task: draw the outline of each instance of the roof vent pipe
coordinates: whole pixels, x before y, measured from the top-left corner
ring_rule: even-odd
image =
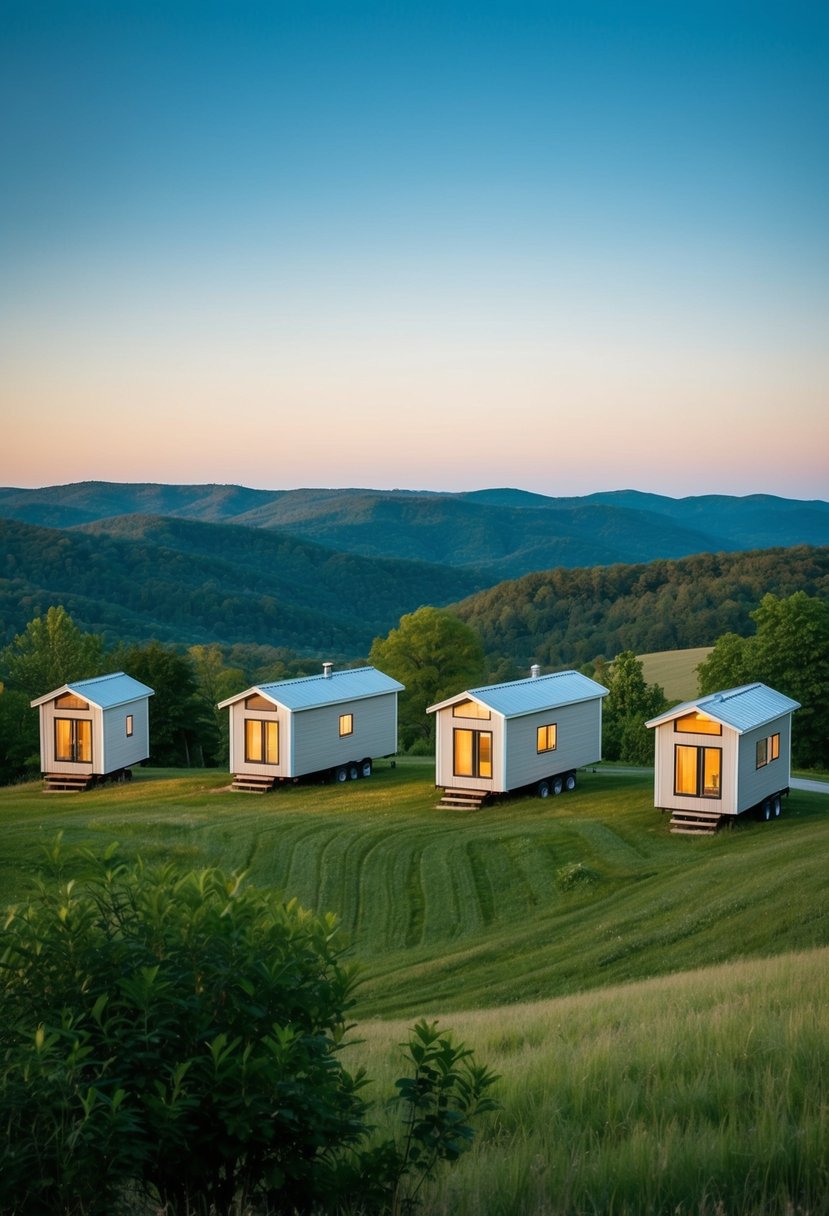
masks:
[[[534,679],[540,677],[541,673],[541,667],[537,664],[533,664],[530,669],[530,676]]]
[[[328,679],[331,676],[333,668],[333,663],[329,661],[323,663],[323,676]]]

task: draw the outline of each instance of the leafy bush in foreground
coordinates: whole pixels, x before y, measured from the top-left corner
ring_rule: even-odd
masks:
[[[495,1079],[466,1048],[422,1022],[410,1034],[407,1056],[415,1074],[396,1085],[405,1123],[402,1137],[371,1146],[364,1071],[348,1072],[341,1060],[355,983],[333,915],[318,916],[214,869],[181,874],[170,865],[152,869],[78,853],[65,868],[58,841],[51,854],[52,880],[40,882],[30,903],[7,914],[0,955],[0,1122],[5,1142],[0,1159],[0,1208],[7,1213],[111,1213],[144,1201],[171,1213],[228,1213],[243,1209],[277,1213],[410,1211],[421,1179],[442,1160],[454,1161],[473,1138],[470,1118],[494,1105],[485,1094]]]

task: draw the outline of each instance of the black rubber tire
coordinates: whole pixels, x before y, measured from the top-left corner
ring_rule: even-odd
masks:
[[[556,797],[562,793],[564,786],[562,777],[555,777],[552,782],[552,792]]]
[[[576,777],[575,773],[570,773],[566,775],[564,783],[566,791],[571,792],[576,788]]]
[[[362,778],[369,778],[372,774],[372,762],[371,758],[364,758],[360,764],[360,770]]]
[[[542,780],[537,783],[536,791],[539,798],[547,798],[550,794],[550,786],[548,780]]]
[[[345,783],[348,779],[348,770],[345,766],[341,766],[334,770],[334,776],[337,783]]]

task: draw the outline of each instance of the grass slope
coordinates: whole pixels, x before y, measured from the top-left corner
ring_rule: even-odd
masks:
[[[758,961],[731,964],[566,998],[439,1019],[502,1077],[495,1091],[503,1109],[486,1123],[468,1156],[427,1190],[423,1203],[430,1216],[599,1216],[796,1216],[822,1216],[829,1208],[829,952],[826,948]],[[365,1065],[379,1096],[390,1092],[400,1069],[399,1046],[406,1038],[406,1022],[366,1022],[359,1027],[361,1042],[346,1053]]]
[[[828,795],[794,792],[776,824],[746,823],[710,839],[671,837],[665,819],[652,807],[650,778],[610,770],[582,773],[577,791],[556,799],[511,798],[473,815],[435,811],[432,763],[405,760],[378,765],[371,780],[340,786],[288,786],[265,798],[232,794],[225,773],[138,770],[133,783],[71,796],[45,796],[38,783],[0,790],[0,904],[20,898],[39,865],[39,849],[62,831],[67,843],[104,846],[117,838],[125,855],[250,871],[252,881],[278,886],[307,905],[338,910],[366,975],[357,1012],[360,1040],[346,1049],[349,1064],[366,1063],[378,1098],[391,1092],[406,1028],[416,1016],[439,1017],[499,1073],[500,1112],[489,1119],[469,1156],[429,1187],[422,1208],[432,1216],[739,1216],[824,1216],[829,1208],[829,908],[825,879],[829,818]]]
[[[653,809],[651,779],[606,771],[583,773],[576,792],[543,802],[531,797],[507,800],[476,815],[434,810],[433,765],[402,760],[395,769],[381,763],[371,780],[342,786],[287,786],[264,799],[223,791],[227,775],[207,772],[161,777],[139,769],[133,784],[69,797],[42,795],[39,783],[0,791],[0,817],[5,845],[0,863],[0,900],[19,897],[22,879],[37,865],[37,845],[64,829],[67,840],[104,843],[119,839],[128,853],[250,871],[253,880],[279,888],[309,906],[338,912],[366,973],[359,1005],[362,1015],[413,1016],[435,1010],[478,1008],[556,996],[735,959],[829,945],[829,904],[825,892],[825,860],[829,835],[826,797],[802,792],[790,795],[782,821],[769,825],[749,823],[711,839],[690,840],[669,834],[666,819]]]
[[[657,684],[662,687],[669,701],[684,701],[693,699],[698,693],[698,678],[696,668],[710,655],[712,647],[705,646],[681,650],[645,653],[637,656],[642,663],[643,677],[648,684]]]

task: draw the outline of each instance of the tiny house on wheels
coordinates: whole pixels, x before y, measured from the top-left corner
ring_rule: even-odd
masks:
[[[334,671],[330,663],[324,663],[322,675],[259,684],[221,702],[218,707],[230,709],[230,762],[234,789],[261,793],[284,781],[314,775],[342,782],[371,775],[373,757],[393,755],[397,749],[397,696],[405,686],[373,667]]]
[[[534,787],[540,798],[575,788],[577,769],[601,758],[602,700],[608,689],[574,670],[542,675],[535,664],[529,678],[467,690],[430,707],[427,712],[436,714],[436,785],[444,789],[440,807],[479,807],[488,795]]]
[[[69,683],[31,702],[32,708],[39,708],[41,769],[46,789],[50,791],[82,790],[102,778],[127,778],[131,776],[130,767],[147,759],[149,755],[148,702],[153,690],[121,671],[98,677]]]
[[[699,697],[676,706],[646,723],[655,733],[654,802],[659,809],[672,811],[671,831],[686,833],[709,833],[747,811],[754,811],[766,820],[780,816],[782,796],[789,793],[792,715],[799,703],[759,682]]]

